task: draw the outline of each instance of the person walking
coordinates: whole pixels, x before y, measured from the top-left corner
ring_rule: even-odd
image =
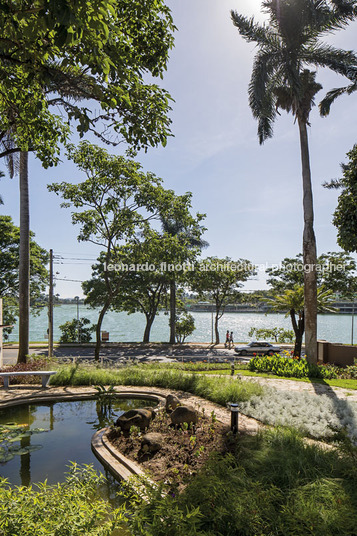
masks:
[[[232,349],[234,344],[233,335],[233,331],[231,331],[229,337],[229,348],[230,350],[232,346]]]
[[[230,333],[228,329],[226,333],[225,344],[225,348],[229,347],[230,337]]]

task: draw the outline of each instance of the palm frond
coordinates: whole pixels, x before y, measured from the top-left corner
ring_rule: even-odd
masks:
[[[268,47],[271,49],[280,47],[280,39],[277,33],[267,26],[265,25],[261,25],[255,22],[254,17],[249,18],[239,14],[233,10],[231,12],[231,16],[234,26],[236,26],[241,36],[248,42],[254,42],[260,45]]]
[[[357,67],[357,56],[355,52],[338,49],[330,45],[319,43],[315,43],[304,48],[301,52],[301,61],[307,64],[323,67],[327,67],[337,73],[347,77]]]
[[[319,105],[320,115],[324,117],[328,116],[329,115],[331,106],[334,101],[340,96],[347,93],[347,87],[344,87],[335,89],[329,91]]]

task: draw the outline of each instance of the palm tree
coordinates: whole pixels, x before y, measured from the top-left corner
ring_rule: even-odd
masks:
[[[293,289],[288,289],[282,294],[278,294],[269,299],[265,298],[261,300],[270,305],[274,311],[287,311],[286,316],[290,316],[295,335],[294,356],[300,357],[301,353],[302,341],[305,329],[304,291],[303,286],[295,285]],[[334,300],[334,295],[333,291],[324,289],[324,287],[320,287],[317,291],[317,308],[318,312],[336,312],[337,310],[331,306]],[[305,345],[305,354],[306,352],[306,343]]]
[[[306,339],[306,351],[309,361],[317,362],[317,300],[316,263],[316,243],[314,228],[313,200],[307,128],[316,93],[323,87],[315,81],[315,72],[309,70],[307,66],[320,67],[327,67],[340,74],[345,75],[348,67],[357,64],[357,58],[354,53],[335,48],[320,41],[321,35],[343,27],[354,17],[351,0],[267,0],[262,3],[263,9],[269,16],[269,24],[262,25],[255,23],[254,19],[245,17],[232,10],[231,14],[233,23],[246,41],[257,43],[259,49],[255,57],[249,89],[249,103],[254,116],[258,121],[258,134],[260,143],[273,136],[273,125],[280,108],[293,114],[299,128],[302,169],[304,225],[303,240],[303,262],[310,268],[304,272],[304,292]]]
[[[11,179],[18,173],[19,177],[20,201],[20,237],[19,260],[19,349],[17,363],[26,363],[26,357],[29,353],[29,326],[30,304],[30,223],[29,200],[28,171],[28,151],[21,151],[16,145],[11,131],[7,131],[1,136],[0,145],[4,155]]]

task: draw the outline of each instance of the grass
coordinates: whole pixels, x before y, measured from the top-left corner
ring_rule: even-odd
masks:
[[[129,366],[118,369],[105,369],[75,365],[60,367],[57,374],[51,378],[51,385],[61,386],[92,385],[125,385],[159,387],[189,392],[225,406],[229,402],[241,402],[249,400],[254,395],[260,396],[264,390],[261,386],[248,382],[238,382],[229,378],[212,378],[192,373],[183,374],[181,369],[171,369],[167,367],[154,368],[153,366]]]
[[[291,377],[289,378],[279,377],[275,375],[267,373],[259,373],[235,367],[235,372],[242,376],[253,377],[258,377],[279,380],[289,380],[302,382],[309,383],[318,383],[347,389],[356,390],[357,388],[357,380],[351,379],[338,379],[340,378],[330,380],[326,379],[314,378],[295,378]],[[230,375],[230,370],[210,370],[204,371],[205,370],[196,372],[200,374],[217,375]]]
[[[347,455],[333,450],[322,450],[319,446],[307,444],[295,431],[278,429],[261,432],[255,436],[241,436],[237,442],[231,439],[231,453],[214,455],[200,472],[195,476],[182,494],[173,496],[174,494],[162,495],[148,485],[147,501],[128,504],[130,516],[126,519],[134,535],[183,536],[187,534],[206,536],[336,536],[356,536],[357,482],[356,450]]]

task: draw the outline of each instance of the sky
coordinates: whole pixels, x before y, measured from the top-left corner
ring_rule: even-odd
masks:
[[[303,226],[301,166],[298,128],[291,115],[283,113],[275,122],[274,137],[260,147],[257,136],[257,125],[249,108],[247,92],[255,50],[254,44],[247,44],[230,21],[230,9],[263,21],[259,0],[167,0],[178,30],[175,34],[175,48],[171,51],[169,65],[161,85],[170,92],[173,99],[171,117],[173,135],[165,147],[152,148],[136,157],[146,171],[151,171],[164,180],[164,186],[180,194],[191,191],[194,211],[207,214],[204,224],[208,229],[204,237],[211,245],[204,251],[203,256],[242,258],[261,265],[277,264],[285,257],[293,257],[301,251]],[[88,243],[77,243],[78,228],[71,224],[70,210],[59,207],[61,200],[54,194],[47,191],[46,184],[66,180],[76,182],[84,179],[73,163],[64,160],[58,167],[47,170],[42,169],[40,162],[31,155],[29,164],[31,225],[36,241],[46,249],[52,248],[56,257],[56,292],[62,297],[83,296],[80,282],[91,277],[91,266],[99,252],[98,247]],[[323,181],[340,177],[340,163],[346,161],[346,154],[356,142],[357,93],[337,99],[328,118],[320,118],[317,107],[310,114],[309,140],[314,198],[315,224],[318,252],[339,251],[336,241],[337,232],[332,223],[332,215],[336,206],[338,193],[322,188]],[[5,203],[0,209],[0,214],[10,214],[19,225],[19,195],[18,177],[10,180],[2,162],[6,177],[0,180],[0,193]],[[330,44],[346,49],[355,49],[357,20],[346,29],[328,37]],[[328,90],[345,84],[344,79],[319,68],[317,78],[324,88],[317,96],[317,103]],[[264,273],[260,271],[258,277],[245,283],[245,289],[266,288]],[[125,145],[110,150],[114,154],[124,154]]]

